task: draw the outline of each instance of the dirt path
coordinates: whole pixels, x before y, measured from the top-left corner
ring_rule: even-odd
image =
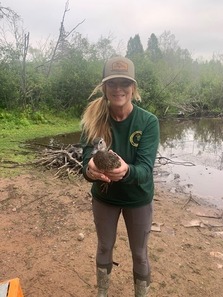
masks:
[[[0,280],[19,277],[25,297],[80,297],[84,296],[91,297],[96,297],[95,276],[95,258],[96,238],[91,209],[90,185],[84,181],[74,182],[55,180],[50,172],[41,173],[35,172],[8,179],[0,179]],[[150,296],[157,297],[185,297],[189,296],[200,297],[223,297],[223,221],[221,211],[204,206],[199,206],[192,200],[187,203],[188,196],[181,194],[172,194],[164,188],[160,183],[156,187],[155,204],[154,229],[151,233],[149,244],[149,248],[152,270],[152,280]],[[118,235],[114,253],[114,261],[120,264],[114,267],[112,274],[112,281],[108,297],[134,296],[133,292],[131,259],[125,227],[121,219],[119,226]],[[80,233],[84,233],[84,239],[80,241],[78,237]],[[194,227],[185,227],[190,223]]]

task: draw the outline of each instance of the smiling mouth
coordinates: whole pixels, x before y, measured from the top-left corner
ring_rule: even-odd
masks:
[[[113,97],[124,97],[126,95],[122,94],[113,94]]]

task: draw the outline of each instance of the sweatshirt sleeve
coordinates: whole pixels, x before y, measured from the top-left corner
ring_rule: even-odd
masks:
[[[147,124],[142,132],[142,135],[138,146],[135,160],[133,164],[129,164],[129,172],[127,176],[122,180],[123,183],[134,184],[142,184],[147,182],[148,180],[153,178],[153,170],[156,157],[159,143],[160,136],[159,129],[159,124],[158,120],[156,116],[153,115],[148,118]]]

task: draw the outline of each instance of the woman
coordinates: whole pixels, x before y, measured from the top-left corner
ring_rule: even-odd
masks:
[[[102,83],[95,89],[90,97],[96,94],[98,90],[102,90],[102,97],[93,100],[87,107],[83,115],[82,122],[83,131],[81,139],[83,146],[83,175],[88,181],[93,183],[91,191],[93,196],[92,203],[94,219],[97,233],[98,242],[96,260],[97,275],[98,297],[105,297],[108,293],[109,283],[113,260],[112,253],[116,238],[117,226],[120,214],[122,214],[126,225],[133,262],[133,272],[135,292],[135,296],[143,297],[148,295],[150,280],[150,268],[147,250],[147,243],[152,221],[152,214],[153,208],[152,203],[154,192],[153,171],[159,140],[159,126],[157,118],[151,113],[140,108],[133,103],[133,99],[140,101],[140,96],[137,87],[133,62],[126,58],[120,56],[109,59],[104,66]],[[92,141],[98,137],[102,137],[110,149],[118,155],[120,163],[119,167],[107,172],[100,171],[94,163],[92,155],[93,146]],[[105,192],[102,187],[102,183],[109,183]]]

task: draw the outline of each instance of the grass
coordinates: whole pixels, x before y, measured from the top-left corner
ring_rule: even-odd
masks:
[[[5,177],[19,174],[21,172],[21,168],[11,169],[7,169],[1,166],[3,164],[6,162],[13,162],[24,163],[35,157],[29,154],[24,154],[24,150],[21,146],[21,143],[37,138],[49,136],[53,136],[61,134],[75,132],[80,130],[80,121],[77,119],[68,119],[53,117],[46,123],[31,124],[25,125],[16,125],[10,122],[6,124],[0,122],[0,173],[0,177]]]

